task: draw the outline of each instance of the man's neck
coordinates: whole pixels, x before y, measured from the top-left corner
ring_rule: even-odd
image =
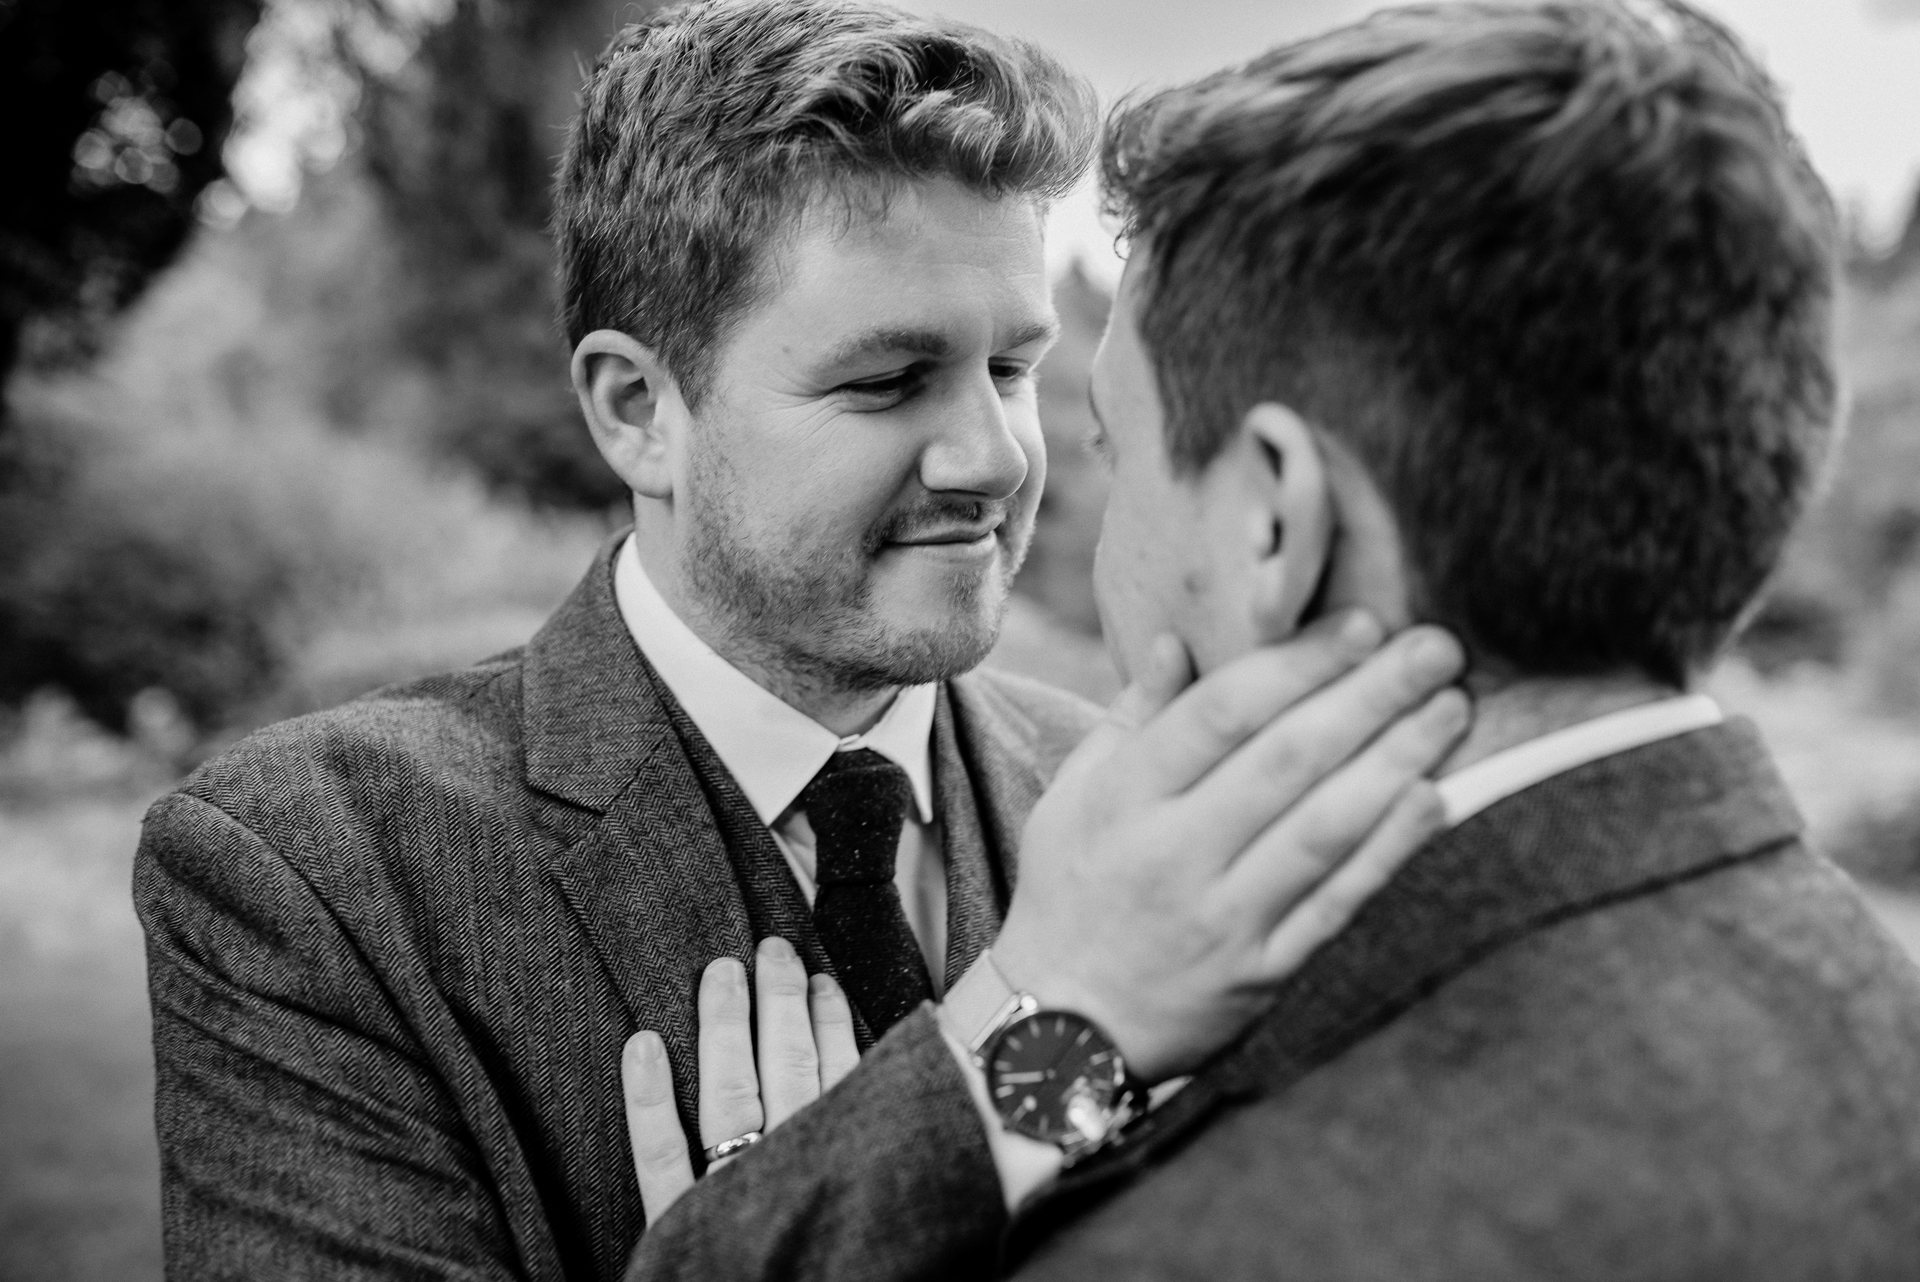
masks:
[[[683,614],[690,627],[725,660],[776,697],[844,739],[871,729],[880,721],[897,696],[901,687],[850,690],[832,683],[787,671],[776,663],[761,660],[750,647],[728,646],[726,639]]]
[[[1509,748],[1595,718],[1681,693],[1638,674],[1588,678],[1526,678],[1505,681],[1467,682],[1474,699],[1473,727],[1436,773],[1443,777]]]

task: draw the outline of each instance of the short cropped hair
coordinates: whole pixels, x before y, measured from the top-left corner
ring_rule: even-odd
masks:
[[[1727,29],[1677,0],[1553,0],[1432,5],[1392,10],[1117,110],[1102,149],[1103,188],[1110,208],[1150,252],[1137,326],[1157,372],[1175,468],[1196,472],[1215,458],[1255,403],[1280,401],[1354,451],[1396,515],[1418,612],[1457,631],[1485,670],[1558,676],[1632,670],[1681,686],[1725,645],[1767,579],[1820,467],[1836,408],[1830,332],[1836,234],[1832,203],[1786,123],[1776,89]]]
[[[654,348],[694,405],[705,396],[718,341],[767,283],[769,250],[823,194],[882,198],[904,181],[949,178],[985,195],[1051,200],[1072,189],[1091,161],[1098,122],[1092,89],[1037,47],[953,22],[922,18],[882,4],[823,0],[711,0],[668,8],[624,29],[603,53],[586,82],[558,175],[554,221],[560,267],[562,324],[572,345],[595,328],[620,329]]]

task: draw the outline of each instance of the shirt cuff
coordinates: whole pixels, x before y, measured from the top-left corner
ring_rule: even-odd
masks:
[[[948,992],[939,1009],[939,1024],[944,1039],[958,1063],[984,1127],[987,1141],[1010,1215],[1056,1180],[1063,1166],[1063,1153],[1055,1146],[1006,1129],[991,1101],[985,1074],[975,1061],[969,1044],[1004,1004],[1009,992],[984,953]]]

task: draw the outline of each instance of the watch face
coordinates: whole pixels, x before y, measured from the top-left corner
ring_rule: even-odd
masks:
[[[987,1076],[995,1107],[1010,1129],[1056,1144],[1091,1143],[1104,1138],[1125,1079],[1124,1063],[1114,1047],[1092,1022],[1071,1012],[1041,1011],[1017,1020],[1000,1034],[987,1055]]]

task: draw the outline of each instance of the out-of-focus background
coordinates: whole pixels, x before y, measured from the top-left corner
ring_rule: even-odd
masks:
[[[553,324],[546,185],[584,61],[642,6],[602,0],[0,0],[0,378],[6,382],[0,421],[0,1282],[160,1276],[142,944],[128,902],[128,871],[142,809],[194,762],[256,725],[521,643],[570,587],[620,515],[620,494],[577,421]],[[1757,719],[1779,754],[1822,845],[1857,874],[1898,933],[1920,942],[1920,698],[1920,8],[1914,0],[1720,0],[1712,6],[1764,49],[1849,220],[1842,356],[1853,387],[1852,428],[1823,504],[1794,546],[1771,604],[1713,682],[1724,703]],[[1042,378],[1052,472],[1035,550],[996,660],[1103,697],[1112,691],[1087,581],[1103,483],[1083,452],[1085,374],[1119,266],[1086,192],[1056,211],[1052,251],[1065,336]],[[957,0],[927,7],[1040,39],[1088,71],[1105,94],[1199,72],[1366,10],[1364,0]]]

